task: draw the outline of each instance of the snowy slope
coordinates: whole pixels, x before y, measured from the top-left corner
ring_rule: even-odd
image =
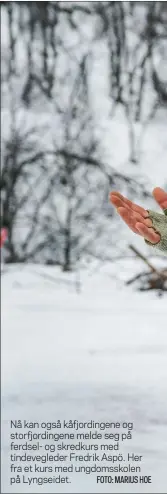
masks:
[[[64,276],[53,268],[30,266],[12,266],[2,278],[2,380],[3,388],[2,411],[2,482],[3,492],[23,492],[23,486],[10,487],[8,483],[9,423],[10,419],[43,420],[51,421],[74,418],[82,420],[97,420],[134,421],[134,434],[131,445],[131,451],[144,456],[143,475],[152,475],[152,485],[114,485],[115,493],[159,492],[166,493],[167,393],[167,339],[166,332],[167,312],[166,297],[159,298],[154,294],[133,292],[125,287],[117,273],[123,268],[123,276],[126,280],[133,275],[131,262],[128,266],[123,260],[121,265],[116,267],[117,279],[114,271],[103,268],[90,276],[85,270],[81,275],[82,289],[80,294],[75,291],[75,275]],[[72,484],[59,486],[59,492],[111,492],[111,485],[107,484],[100,487],[96,484],[96,474],[89,475],[74,476]],[[49,281],[36,274],[38,269],[58,279],[56,283]],[[46,492],[44,487],[25,487],[24,492]],[[47,492],[56,492],[54,485],[47,485]]]

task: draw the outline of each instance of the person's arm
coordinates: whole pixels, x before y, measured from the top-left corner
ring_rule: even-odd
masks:
[[[122,195],[118,191],[110,193],[110,200],[117,210],[118,213],[133,232],[137,234],[142,236],[147,244],[156,249],[157,249],[167,255],[167,193],[161,188],[158,187],[154,189],[153,194],[155,200],[163,211],[163,213],[157,213],[151,210],[146,210],[142,207],[137,205]]]

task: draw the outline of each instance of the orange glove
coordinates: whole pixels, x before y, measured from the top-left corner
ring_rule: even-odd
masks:
[[[6,228],[2,228],[0,232],[0,248],[3,247],[4,244],[7,238],[7,233],[8,233]]]

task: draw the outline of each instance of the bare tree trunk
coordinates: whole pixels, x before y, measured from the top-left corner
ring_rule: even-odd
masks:
[[[129,119],[128,127],[129,131],[129,136],[130,154],[129,159],[131,163],[137,164],[138,160],[137,151],[137,146],[135,132],[135,126],[133,121]]]
[[[71,228],[72,212],[70,204],[68,209],[66,225],[65,236],[64,254],[64,258],[63,271],[71,271]]]

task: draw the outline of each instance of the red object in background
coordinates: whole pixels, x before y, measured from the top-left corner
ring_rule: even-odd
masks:
[[[0,232],[0,248],[3,247],[4,244],[7,238],[7,233],[8,233],[6,228],[2,228]]]

